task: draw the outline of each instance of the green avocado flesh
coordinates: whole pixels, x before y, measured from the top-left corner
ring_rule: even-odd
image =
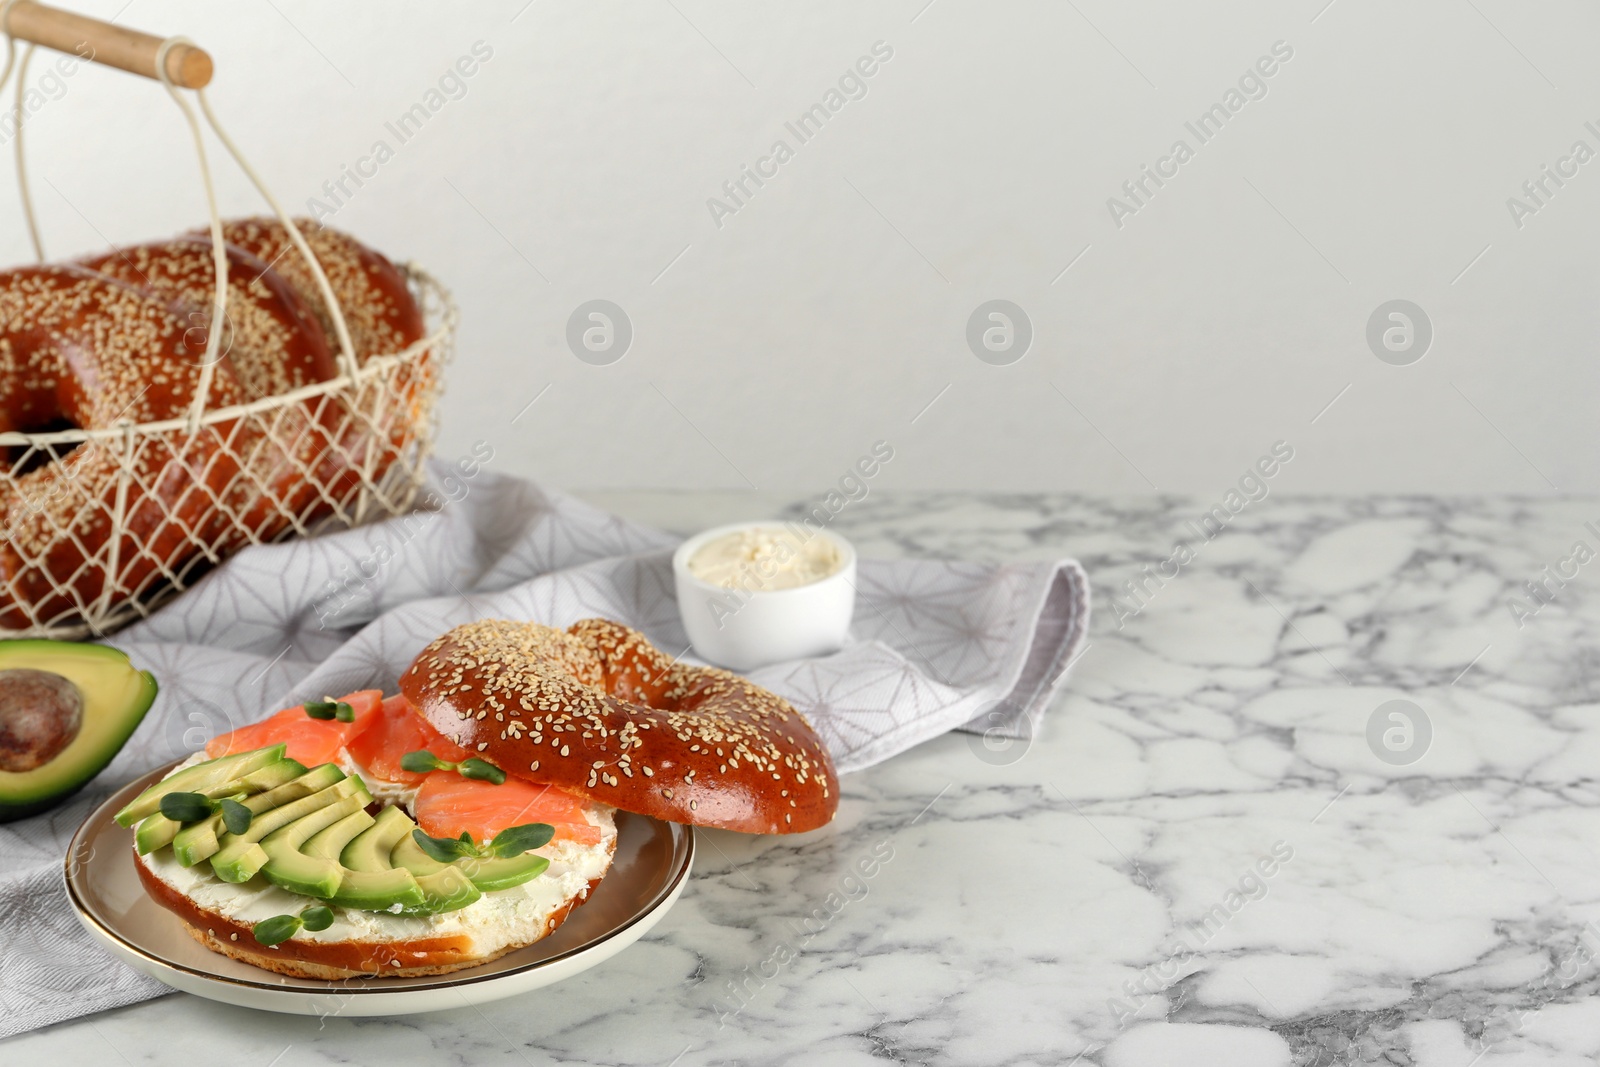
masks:
[[[285,755],[281,745],[198,764],[153,786],[117,815],[123,826],[140,819],[134,841],[141,854],[171,846],[179,863],[187,867],[208,860],[214,874],[225,882],[242,883],[258,876],[280,887],[333,906],[406,915],[427,915],[465,908],[487,892],[523,884],[544,872],[549,860],[533,854],[493,859],[462,858],[446,864],[427,856],[412,837],[417,824],[399,807],[386,806],[374,815],[365,810],[374,802],[364,783],[329,763],[308,770]],[[181,825],[158,812],[161,796],[173,791],[199,792],[213,799],[233,797],[252,812],[251,824],[241,835],[228,832],[219,813]]]
[[[182,865],[189,866],[215,849],[216,834],[221,832],[222,822],[220,815],[186,825],[177,822],[158,812],[139,821],[135,837],[136,848],[142,855],[171,843]],[[254,810],[265,810],[260,804],[261,796],[306,774],[306,768],[295,760],[284,758],[257,770],[204,790],[194,790],[211,799],[227,797],[241,800],[248,808],[253,798],[258,805]],[[210,841],[210,851],[199,854],[197,841]]]
[[[427,898],[417,880],[405,869],[354,869],[344,866],[342,879],[336,892],[327,899],[330,904],[364,910],[394,910],[397,905],[402,914],[419,914],[427,903]],[[339,864],[344,850],[350,841],[372,826],[376,820],[363,810],[341,819],[312,837],[302,849],[309,856]],[[399,809],[385,808],[383,814]]]
[[[541,874],[550,864],[546,858],[530,853],[505,858],[481,858],[465,857],[446,864],[429,857],[416,842],[409,832],[396,843],[390,858],[395,865],[403,867],[422,877],[445,871],[460,872],[480,893],[519,886]]]
[[[54,807],[92,779],[114,758],[143,719],[157,695],[157,685],[152,674],[135,670],[124,653],[106,646],[44,640],[0,640],[0,672],[43,672],[68,682],[82,702],[76,726],[41,736],[34,728],[42,721],[35,716],[11,717],[22,710],[4,698],[4,689],[23,675],[0,673],[0,739],[0,753],[12,769],[0,769],[0,823],[17,819]]]
[[[548,859],[529,853],[513,857],[484,859],[465,857],[446,864],[427,855],[416,842],[412,834],[415,826],[399,809],[394,809],[398,818],[394,820],[397,824],[404,820],[403,833],[395,838],[387,861],[392,865],[405,868],[421,879],[445,872],[460,872],[479,893],[514,887],[536,877],[548,867]],[[346,863],[350,862],[347,852]]]
[[[311,773],[293,759],[284,759],[235,781],[244,788],[229,790],[225,785],[207,796],[229,796],[239,800],[254,815],[331,785],[343,776],[336,766],[326,765]],[[184,825],[173,837],[172,844],[175,855],[183,866],[190,867],[214,854],[219,848],[219,836],[226,832],[221,815],[215,814],[208,818]],[[159,813],[140,822],[135,844],[143,853],[142,840],[147,826],[154,822],[171,823]]]
[[[374,884],[395,883],[417,887],[414,902],[400,901],[403,913],[426,914],[457,910],[479,899],[481,893],[458,867],[435,862],[424,855],[428,868],[412,868],[393,859],[392,853],[401,844],[414,844],[411,836],[416,824],[398,807],[389,807],[380,811],[373,824],[349,842],[341,853],[340,861],[360,878]]]
[[[349,815],[365,809],[366,799],[357,794],[330,803],[272,832],[261,840],[261,847],[267,858],[260,871],[272,883],[295,892],[324,899],[332,897],[339,889],[345,870],[337,861],[311,856],[300,850],[306,841],[316,833]]]
[[[218,837],[218,850],[208,858],[213,872],[222,880],[235,883],[247,881],[262,869],[268,859],[268,854],[260,842],[275,831],[346,798],[360,798],[359,808],[372,801],[361,780],[353,777],[342,778],[324,789],[265,811],[255,816],[247,830],[243,834],[224,833]]]
[[[524,883],[542,874],[549,865],[547,858],[530,853],[515,856],[499,858],[464,858],[456,861],[451,867],[459,868],[480,891],[487,892],[513,887]]]
[[[127,827],[159,811],[161,798],[171,792],[194,792],[209,796],[218,788],[230,786],[234,781],[284,759],[285,745],[280,745],[209,760],[181,770],[150,786],[113,817],[118,825]],[[229,795],[224,791],[216,795]]]

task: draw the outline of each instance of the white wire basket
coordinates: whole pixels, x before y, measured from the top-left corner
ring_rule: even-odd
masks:
[[[226,322],[227,262],[198,120],[178,90],[191,88],[213,130],[274,210],[319,286],[339,345],[338,376],[282,394],[213,409],[206,404],[224,330],[208,330],[207,358],[188,415],[157,422],[122,422],[110,428],[0,433],[0,582],[0,638],[41,637],[74,639],[107,634],[154,611],[241,548],[360,524],[408,512],[422,486],[435,437],[443,368],[452,357],[458,312],[446,288],[413,263],[401,268],[425,318],[424,337],[399,352],[357,354],[333,290],[308,244],[216,121],[202,90],[210,75],[210,59],[187,41],[133,35],[143,54],[126,49],[129,32],[112,26],[120,36],[109,63],[162,80],[190,123],[211,208],[216,287],[211,322]],[[0,87],[12,71],[16,36],[57,47],[92,21],[72,15],[72,30],[52,41],[43,30],[25,35],[17,24],[25,7],[30,21],[63,15],[34,2],[0,2],[0,30],[6,31],[8,53]],[[30,44],[17,79],[17,161],[25,215],[42,261],[21,152],[21,102]],[[196,55],[205,60],[199,85],[195,81]]]

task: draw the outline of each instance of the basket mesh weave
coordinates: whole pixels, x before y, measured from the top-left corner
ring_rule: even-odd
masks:
[[[402,352],[369,356],[356,371],[279,396],[206,412],[194,426],[187,420],[122,425],[106,430],[0,434],[0,513],[9,516],[0,544],[9,565],[0,584],[0,637],[78,638],[105,634],[149,614],[229,555],[247,546],[359,524],[407,512],[423,482],[435,435],[443,366],[452,356],[458,313],[447,289],[414,265],[405,270],[427,321],[427,336]]]

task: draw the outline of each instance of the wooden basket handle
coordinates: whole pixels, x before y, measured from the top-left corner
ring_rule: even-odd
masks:
[[[157,58],[164,38],[128,29],[111,23],[51,7],[32,0],[15,0],[8,6],[0,5],[0,31],[18,39],[85,58],[158,81]],[[193,44],[178,43],[167,51],[166,66],[168,77],[178,88],[201,89],[209,84],[213,75],[213,62],[208,53]]]

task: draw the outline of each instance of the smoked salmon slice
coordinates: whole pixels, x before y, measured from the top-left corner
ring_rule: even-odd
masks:
[[[584,820],[585,800],[551,787],[509,777],[502,785],[464,778],[452,771],[428,772],[418,791],[414,806],[415,819],[428,835],[438,837],[458,837],[465,830],[479,843],[492,838],[507,827],[531,823],[550,823],[555,829],[555,839],[592,845],[601,842],[600,829]]]
[[[368,729],[361,732],[347,747],[353,760],[375,777],[412,786],[420,784],[428,772],[408,772],[401,765],[401,758],[410,751],[427,750],[444,761],[459,762],[472,755],[447,739],[429,724],[402,695],[397,694],[384,700],[379,714]]]
[[[346,723],[336,719],[320,720],[311,718],[300,705],[282,710],[262,721],[213,738],[206,746],[206,756],[213,758],[232,753],[245,752],[280,743],[287,744],[287,756],[309,767],[337,760],[341,748],[345,748],[378,720],[382,702],[381,690],[366,690],[339,697],[339,701],[349,704],[354,712],[354,721]]]

